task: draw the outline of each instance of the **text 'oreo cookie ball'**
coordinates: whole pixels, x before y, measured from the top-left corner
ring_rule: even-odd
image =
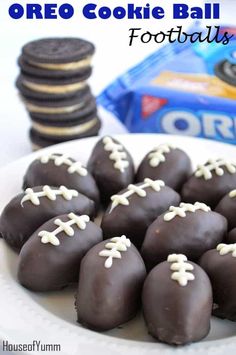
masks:
[[[144,284],[142,299],[144,317],[150,334],[162,342],[177,345],[182,345],[200,340],[209,334],[210,327],[210,321],[212,306],[212,288],[208,277],[204,270],[194,263],[188,261],[186,256],[181,254],[173,254],[168,256],[167,260],[156,266],[147,277]]]
[[[51,154],[40,157],[32,162],[28,168],[24,177],[23,187],[24,189],[29,188],[36,186],[46,185],[53,186],[59,186],[64,185],[71,189],[74,189],[83,194],[92,200],[98,205],[99,201],[99,192],[94,179],[88,171],[85,166],[81,163],[77,161],[65,154]]]
[[[216,207],[215,211],[225,216],[228,221],[228,226],[229,230],[230,230],[236,227],[236,190],[234,189],[225,195],[220,201]]]
[[[110,197],[125,188],[134,181],[134,166],[132,158],[129,153],[122,144],[112,137],[107,136],[98,141],[98,142],[95,146],[88,162],[88,169],[94,177],[100,192],[101,199],[104,204],[108,203]]]
[[[87,215],[77,215],[72,212],[67,215],[63,215],[52,219],[44,224],[30,237],[21,250],[19,258],[18,278],[21,284],[27,288],[34,291],[40,292],[60,290],[70,284],[78,282],[80,263],[87,251],[96,244],[102,241],[102,232],[100,228],[93,223]]]
[[[200,265],[205,271],[208,275],[212,284],[213,292],[214,305],[213,312],[214,315],[221,318],[226,318],[233,321],[236,321],[236,244],[219,244],[216,249],[211,250],[206,252],[202,257],[200,261]]]
[[[227,232],[227,220],[218,213],[211,211],[210,207],[202,203],[196,202],[194,205],[190,204],[182,203],[177,207],[171,206],[168,211],[157,218],[150,226],[147,231],[141,251],[144,260],[147,268],[150,269],[159,263],[165,260],[170,253],[179,253],[184,254],[192,261],[198,261],[204,252],[215,247],[219,243],[223,240]]]
[[[76,299],[76,308],[79,322],[89,328],[100,331],[110,330],[132,319],[136,314],[141,304],[141,293],[144,280],[146,276],[145,266],[141,257],[137,250],[125,236],[121,236],[106,240],[100,243],[88,251],[82,260],[80,269],[79,284]]]
[[[125,234],[137,248],[141,248],[145,235],[147,229],[151,223],[171,205],[178,205],[180,201],[180,197],[177,192],[166,186],[162,180],[153,180],[146,178],[143,182],[135,185],[129,185],[126,189],[111,197],[112,202],[103,217],[101,225],[105,238],[112,236]]]
[[[74,189],[69,189],[64,186],[58,187],[50,187],[46,185],[26,189],[26,191],[18,195],[10,201],[3,211],[0,218],[0,233],[5,240],[11,247],[17,251],[21,249],[24,244],[35,231],[38,228],[44,223],[54,217],[71,212],[81,215],[85,214],[93,218],[95,211],[94,202]]]
[[[163,180],[165,184],[174,189],[179,191],[188,178],[192,172],[192,168],[191,161],[187,154],[183,151],[177,148],[170,144],[161,144],[146,155],[142,161],[138,169],[136,176],[136,180],[139,182],[144,180],[144,178],[159,179]]]
[[[210,159],[203,165],[199,165],[195,172],[184,185],[181,194],[183,201],[193,203],[197,201],[200,201],[205,203],[211,207],[215,208],[219,201],[228,193],[235,188],[236,184],[236,163],[232,161],[225,159]]]

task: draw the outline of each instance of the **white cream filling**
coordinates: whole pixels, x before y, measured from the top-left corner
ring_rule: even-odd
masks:
[[[67,71],[74,70],[87,67],[91,65],[91,61],[92,57],[90,56],[76,62],[64,63],[40,63],[32,61],[26,61],[33,66],[40,68],[52,70],[62,70]]]
[[[30,89],[34,91],[39,92],[54,94],[58,94],[62,93],[62,94],[79,90],[85,87],[86,85],[86,81],[79,82],[71,84],[63,85],[52,85],[38,84],[25,80],[23,80],[23,85]]]
[[[25,102],[26,107],[28,110],[29,111],[35,113],[56,114],[61,114],[70,113],[75,111],[83,107],[84,106],[84,102],[74,105],[66,107],[51,107],[39,106],[32,104],[28,102]]]
[[[44,134],[55,136],[68,136],[83,133],[92,128],[97,124],[98,120],[99,119],[95,118],[90,121],[83,124],[79,124],[75,126],[71,127],[54,127],[42,125],[33,121],[32,126],[37,132]]]

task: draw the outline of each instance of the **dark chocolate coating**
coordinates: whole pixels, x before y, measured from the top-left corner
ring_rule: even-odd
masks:
[[[59,233],[57,236],[61,245],[55,246],[49,243],[43,244],[40,237],[38,235],[40,231],[47,231],[52,232],[58,227],[53,223],[58,218],[64,222],[71,221],[66,214],[52,219],[44,224],[30,237],[21,250],[19,258],[18,279],[23,286],[31,290],[39,292],[52,291],[61,289],[73,283],[78,282],[80,263],[83,257],[89,249],[102,240],[102,230],[92,222],[86,223],[86,229],[81,231],[75,223],[72,227],[74,230],[74,236],[69,236],[64,232]]]
[[[171,279],[171,275],[173,271],[170,271],[171,263],[165,261],[154,268],[147,277],[144,284],[142,297],[144,317],[150,334],[162,342],[178,345],[182,345],[200,340],[206,336],[210,329],[210,321],[212,306],[212,288],[208,277],[204,271],[196,264],[188,262],[194,266],[193,272],[195,279],[188,282],[187,286],[182,286],[176,281]]]
[[[193,175],[188,180],[184,185],[181,194],[183,202],[188,202],[193,203],[197,201],[200,201],[205,203],[211,207],[215,208],[219,201],[228,193],[235,188],[236,184],[236,174],[230,174],[225,167],[221,167],[224,171],[224,176],[219,176],[214,172],[212,172],[213,177],[207,181],[202,177],[198,178]]]
[[[150,269],[159,263],[167,259],[168,255],[174,253],[178,253],[186,255],[189,260],[196,261],[201,257],[204,252],[215,247],[222,241],[226,234],[227,230],[227,219],[216,212],[206,212],[199,210],[193,213],[186,211],[186,217],[182,218],[178,216],[167,222],[163,218],[165,214],[158,217],[151,225],[148,229],[142,247],[141,252],[147,268]]]
[[[231,198],[228,193],[220,200],[220,201],[216,207],[215,211],[225,216],[228,221],[228,226],[229,230],[230,230],[236,227],[236,198]]]
[[[215,249],[206,252],[200,260],[201,267],[205,270],[209,277],[212,285],[213,291],[213,295],[214,303],[216,304],[213,310],[213,314],[218,317],[222,318],[226,318],[233,321],[236,321],[236,257],[233,257],[231,252],[223,256]]]
[[[79,193],[77,197],[74,197],[70,200],[66,200],[61,196],[57,196],[56,200],[54,201],[46,197],[40,197],[40,205],[35,205],[30,201],[25,202],[21,206],[21,201],[25,194],[21,193],[12,199],[4,209],[0,218],[0,232],[2,236],[9,245],[18,252],[24,244],[35,231],[38,228],[44,223],[54,217],[71,212],[81,215],[86,214],[93,218],[95,211],[94,202],[87,197]],[[32,188],[34,192],[42,191],[43,186],[40,186]],[[57,190],[57,187],[51,188]]]
[[[227,244],[236,243],[236,228],[235,228],[231,230],[226,237],[226,242]]]
[[[191,161],[188,155],[183,151],[179,149],[171,149],[169,153],[164,153],[165,158],[165,162],[160,163],[157,167],[152,167],[149,162],[150,159],[148,158],[149,154],[155,151],[155,150],[150,151],[144,158],[139,166],[136,176],[136,181],[139,182],[144,180],[144,178],[150,178],[154,180],[159,179],[164,180],[165,184],[177,191],[179,191],[188,178],[192,172],[192,166]]]
[[[89,251],[82,260],[81,264],[78,290],[76,298],[76,304],[78,321],[89,328],[100,331],[108,330],[116,327],[132,319],[136,314],[141,304],[141,293],[144,280],[146,276],[145,266],[141,257],[136,248],[132,244],[127,250],[121,253],[121,259],[114,259],[111,268],[107,269],[104,265],[106,258],[99,256],[99,252],[103,250],[108,240],[106,240],[89,250]]]
[[[40,158],[33,161],[28,168],[24,177],[23,188],[24,189],[31,187],[43,185],[55,186],[59,186],[63,185],[68,187],[66,188],[74,189],[78,191],[93,200],[98,206],[99,202],[99,192],[94,179],[90,173],[88,172],[86,176],[82,176],[76,172],[72,174],[68,173],[69,165],[64,164],[57,166],[53,160],[49,160],[48,163],[41,163]],[[72,162],[76,162],[76,160],[69,158]],[[62,154],[52,154],[58,156],[62,156]]]
[[[141,197],[135,193],[129,197],[129,205],[119,205],[116,207],[109,213],[111,209],[111,203],[103,217],[101,225],[105,238],[112,236],[121,235],[123,234],[127,236],[137,248],[141,248],[145,235],[147,229],[154,220],[161,214],[168,209],[170,205],[177,206],[180,201],[180,197],[177,192],[166,186],[163,186],[159,192],[154,191],[151,187],[145,188],[147,194],[146,197]],[[119,193],[119,195],[128,190],[126,189]],[[140,183],[136,185],[139,186],[144,183]]]
[[[127,155],[127,159],[130,165],[122,172],[114,167],[115,161],[110,159],[111,151],[106,151],[104,148],[103,137],[95,146],[88,162],[88,169],[94,177],[100,192],[101,199],[104,204],[108,203],[110,197],[125,188],[134,181],[134,166],[132,158],[130,154],[123,146],[123,150]],[[111,139],[117,144],[122,144],[113,138]]]

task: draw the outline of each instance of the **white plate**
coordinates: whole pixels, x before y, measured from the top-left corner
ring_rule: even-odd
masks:
[[[76,323],[76,313],[74,309],[74,297],[75,289],[43,294],[37,294],[27,291],[16,282],[17,256],[5,245],[4,241],[0,239],[0,338],[14,344],[25,343],[29,344],[36,340],[44,344],[61,344],[61,355],[88,355],[101,354],[106,355],[127,354],[131,355],[136,354],[182,354],[188,352],[192,354],[198,353],[211,354],[232,354],[236,349],[236,323],[213,318],[210,335],[202,341],[182,348],[171,347],[157,342],[149,336],[140,315],[132,321],[117,329],[101,334],[83,328]],[[183,137],[160,135],[123,135],[117,137],[130,151],[136,163],[151,149],[160,143],[169,142],[187,151],[195,164],[204,162],[208,157],[224,157],[235,159],[236,155],[236,147],[228,145],[200,139]],[[32,154],[9,165],[0,171],[0,211],[13,196],[21,191],[22,179],[25,171],[30,162],[43,152]],[[91,138],[82,140],[69,142],[45,149],[44,152],[61,152],[68,153],[85,163],[97,138]],[[52,352],[44,352],[44,354],[52,354]]]

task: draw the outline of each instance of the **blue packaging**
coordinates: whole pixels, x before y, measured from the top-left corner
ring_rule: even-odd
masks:
[[[107,87],[98,98],[98,103],[111,112],[126,126],[131,133],[141,132],[146,133],[164,133],[202,137],[229,143],[236,144],[236,39],[235,35],[227,46],[220,43],[191,43],[187,42],[183,44],[177,43],[169,44],[154,53],[139,64],[124,74]],[[221,27],[220,31],[236,34],[236,28]]]

